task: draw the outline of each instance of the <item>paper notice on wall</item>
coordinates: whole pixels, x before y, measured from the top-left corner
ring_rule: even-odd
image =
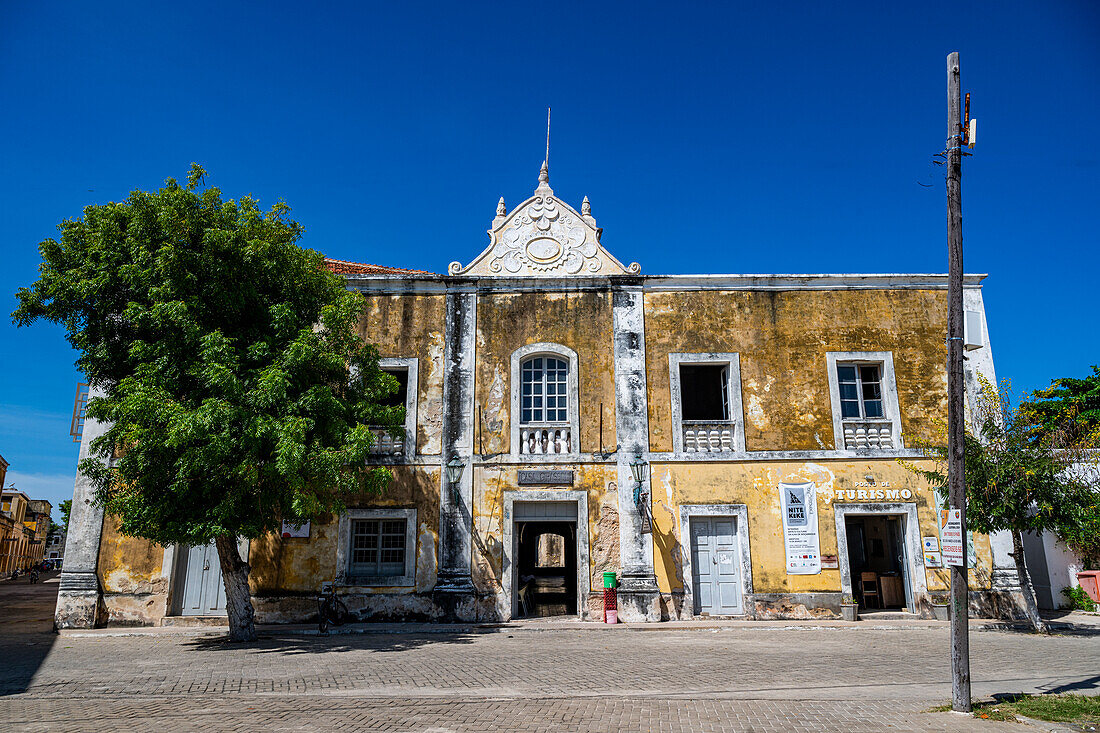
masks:
[[[786,569],[788,574],[818,574],[821,570],[821,565],[815,485],[811,482],[794,484],[780,483],[779,488],[782,499],[783,525],[786,556]]]
[[[281,533],[283,538],[309,538],[310,534],[310,521],[296,525],[284,520],[282,524],[282,531]]]
[[[945,509],[940,512],[940,536],[941,554],[944,565],[966,567],[966,545],[962,529],[962,512],[958,509]]]

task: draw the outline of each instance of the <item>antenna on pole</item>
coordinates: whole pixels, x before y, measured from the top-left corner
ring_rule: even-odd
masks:
[[[547,118],[546,147],[545,157],[544,160],[548,168],[549,159],[550,137],[551,108],[548,105]]]

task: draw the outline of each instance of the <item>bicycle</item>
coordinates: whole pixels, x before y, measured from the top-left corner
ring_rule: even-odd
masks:
[[[318,619],[319,633],[327,636],[330,625],[340,626],[351,621],[353,618],[346,605],[335,594],[335,582],[322,582],[321,593],[317,598],[318,604]]]

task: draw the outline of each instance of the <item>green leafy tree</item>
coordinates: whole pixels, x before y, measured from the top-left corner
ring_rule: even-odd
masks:
[[[322,255],[296,245],[303,231],[282,202],[264,212],[251,197],[224,201],[218,188],[200,186],[205,171],[193,164],[186,187],[169,178],[157,192],[134,191],[125,202],[88,206],[82,217],[59,225],[60,238],[41,242],[40,278],[29,288],[20,289],[13,319],[20,326],[42,319],[62,324],[79,356],[76,364],[105,396],[90,399],[87,415],[110,425],[80,467],[95,481],[97,500],[120,520],[121,532],[163,544],[216,544],[225,585],[231,640],[254,640],[254,616],[248,584],[249,566],[238,553],[238,538],[256,538],[278,529],[281,519],[300,523],[324,513],[342,511],[351,496],[382,490],[392,477],[388,469],[364,467],[373,438],[367,425],[384,426],[399,434],[404,408],[380,406],[379,402],[398,388],[396,380],[379,369],[377,352],[355,333],[362,298],[346,289],[341,278],[324,269]]]
[[[67,531],[71,512],[72,502],[71,498],[60,502],[59,505],[59,509],[62,519],[62,524],[59,526]]]
[[[1030,433],[1033,439],[1038,440],[1057,438],[1071,445],[1087,445],[1100,448],[1100,366],[1093,365],[1091,374],[1082,379],[1066,377],[1053,380],[1049,388],[1035,391],[1020,406],[1021,416],[1030,423]]]
[[[983,379],[981,396],[974,408],[978,432],[967,431],[965,439],[964,474],[968,528],[983,533],[1008,531],[1013,539],[1013,556],[1021,584],[1028,618],[1035,630],[1045,632],[1047,628],[1039,615],[1032,584],[1025,562],[1022,536],[1024,532],[1055,531],[1058,535],[1082,530],[1088,522],[1100,521],[1095,492],[1081,480],[1081,472],[1072,470],[1081,463],[1081,452],[1068,447],[1062,435],[1050,435],[1036,441],[1031,432],[1032,423],[1019,408],[1012,408],[1007,387],[1000,390]],[[948,505],[947,478],[947,450],[944,446],[925,443],[919,445],[934,462],[933,468],[926,470],[906,462],[907,467],[927,479]]]

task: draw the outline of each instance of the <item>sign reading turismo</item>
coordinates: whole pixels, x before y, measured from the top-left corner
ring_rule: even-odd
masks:
[[[815,484],[809,482],[796,484],[780,483],[779,488],[782,498],[784,539],[786,554],[786,569],[788,574],[820,574],[821,566]]]

